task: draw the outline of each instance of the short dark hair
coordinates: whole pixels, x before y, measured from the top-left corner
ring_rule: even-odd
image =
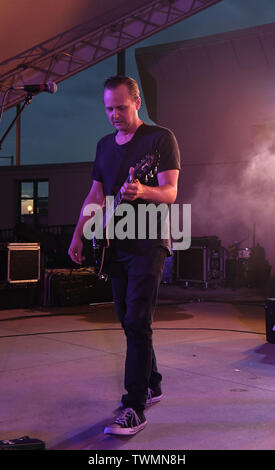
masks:
[[[123,84],[127,86],[129,93],[131,97],[134,101],[138,99],[140,96],[140,92],[138,84],[135,79],[132,78],[127,76],[117,75],[115,76],[111,76],[106,79],[104,83],[104,90],[107,89],[114,89]]]

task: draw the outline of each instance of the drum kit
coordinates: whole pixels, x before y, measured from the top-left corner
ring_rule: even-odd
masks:
[[[227,252],[229,258],[239,260],[241,259],[248,260],[251,254],[251,248],[244,247],[246,248],[241,247],[241,244],[247,240],[247,238],[244,239],[238,242],[237,241],[232,244],[232,245],[228,247]]]
[[[248,260],[250,257],[251,253],[251,249],[249,248],[239,248],[238,251],[238,259]]]

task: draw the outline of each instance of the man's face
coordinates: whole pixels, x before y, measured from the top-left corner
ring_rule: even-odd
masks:
[[[134,126],[138,118],[137,112],[140,107],[140,98],[133,100],[129,93],[128,89],[126,85],[123,84],[114,89],[105,89],[104,94],[104,101],[106,113],[110,122],[118,131],[127,132],[131,132],[132,127]]]

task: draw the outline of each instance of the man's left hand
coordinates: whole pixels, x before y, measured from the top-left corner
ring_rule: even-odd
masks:
[[[138,179],[134,180],[134,168],[130,167],[129,173],[130,179],[131,182],[125,182],[120,191],[124,200],[127,200],[132,201],[138,198],[141,198],[143,193],[143,186]]]

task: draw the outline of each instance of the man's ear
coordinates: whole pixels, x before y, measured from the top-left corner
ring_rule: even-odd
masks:
[[[139,96],[136,100],[136,109],[139,110],[141,106],[141,99]]]

